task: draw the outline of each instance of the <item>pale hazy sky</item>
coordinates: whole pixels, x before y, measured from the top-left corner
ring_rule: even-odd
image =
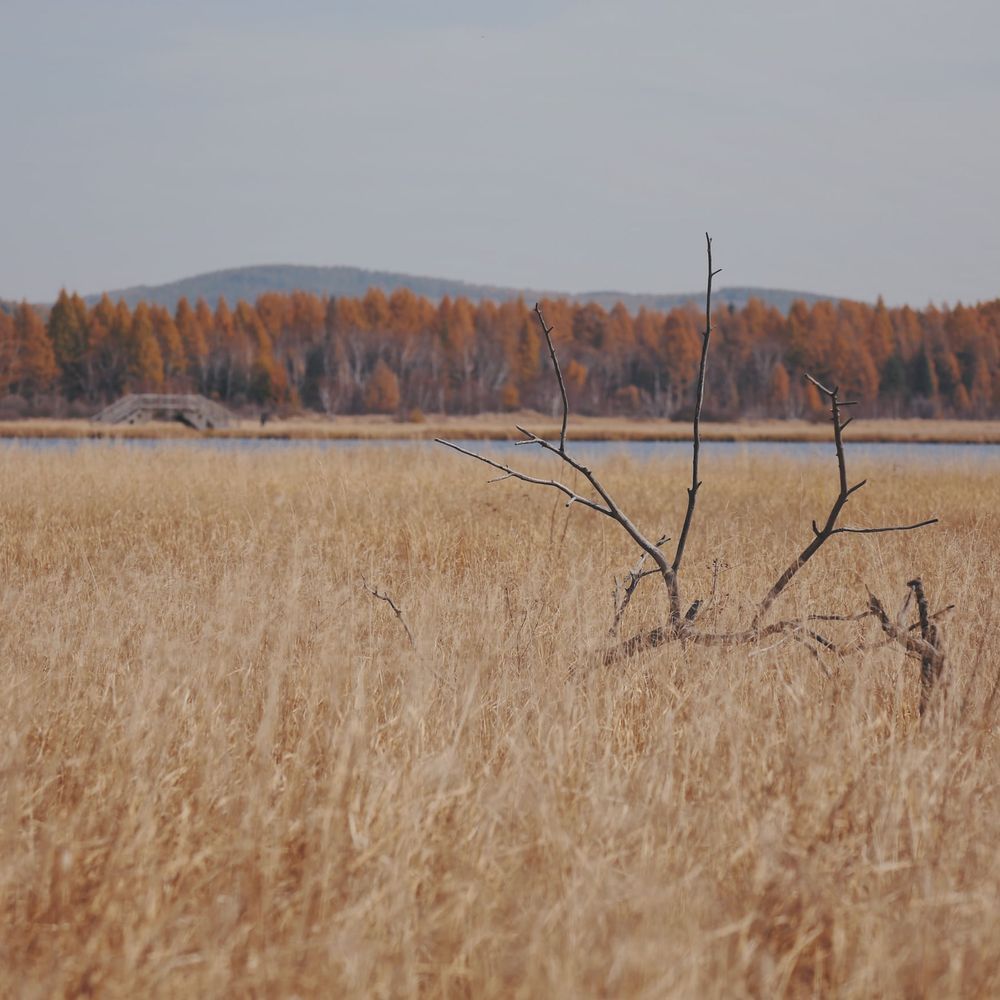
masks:
[[[995,0],[829,0],[559,2],[427,0],[423,3],[224,0],[0,0],[0,297],[51,300],[62,285],[87,292],[252,263],[345,264],[486,282],[568,290],[689,291],[703,283],[703,230],[711,230],[724,285],[764,285],[915,304],[1000,296],[1000,4]]]

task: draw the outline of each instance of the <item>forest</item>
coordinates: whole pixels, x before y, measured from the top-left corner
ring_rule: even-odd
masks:
[[[261,294],[253,304],[180,300],[175,310],[141,301],[133,308],[105,297],[93,305],[64,290],[46,312],[23,302],[0,312],[0,417],[47,415],[87,416],[127,392],[199,392],[238,410],[340,414],[377,413],[418,420],[423,413],[475,414],[528,408],[548,412],[558,405],[558,391],[546,367],[545,345],[531,305],[521,301],[497,303],[446,297],[437,302],[400,288],[389,295],[372,288],[363,297],[323,297],[303,292]],[[824,410],[803,372],[838,383],[844,395],[865,400],[867,416],[988,418],[1000,416],[1000,299],[971,306],[888,308],[881,299],[874,305],[848,301],[794,302],[787,315],[758,301],[716,310],[704,416],[708,419],[816,417]],[[693,306],[658,312],[544,299],[540,304],[561,356],[571,405],[575,413],[684,419],[691,413],[704,318]]]

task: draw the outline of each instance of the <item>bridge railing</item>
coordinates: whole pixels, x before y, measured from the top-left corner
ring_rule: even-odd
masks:
[[[224,427],[232,421],[232,414],[218,403],[196,394],[128,394],[95,415],[94,420],[106,423],[119,423],[141,419],[150,419],[158,413],[165,413],[181,419],[197,429]]]

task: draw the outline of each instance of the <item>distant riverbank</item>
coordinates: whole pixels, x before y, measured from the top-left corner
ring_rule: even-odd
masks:
[[[508,440],[520,437],[514,424],[520,424],[543,436],[558,437],[558,421],[535,413],[469,415],[465,416],[428,415],[423,421],[401,422],[390,417],[374,416],[302,417],[272,420],[263,425],[254,420],[239,420],[227,429],[199,432],[178,423],[154,422],[131,425],[106,425],[83,419],[29,419],[0,422],[0,438],[145,439],[227,438],[273,440],[426,440],[438,437],[471,440]],[[1000,444],[1000,421],[857,419],[847,433],[850,441],[943,444]],[[690,439],[692,429],[688,422],[577,417],[570,420],[569,438],[590,441],[682,441]],[[707,441],[813,442],[829,440],[831,430],[826,422],[764,420],[739,422],[702,423],[702,438]]]

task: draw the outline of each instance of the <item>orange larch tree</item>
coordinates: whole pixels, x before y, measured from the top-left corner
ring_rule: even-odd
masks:
[[[140,302],[133,313],[127,341],[128,347],[128,375],[127,388],[132,391],[145,392],[162,392],[164,381],[164,367],[162,354],[154,332],[153,323],[149,308],[144,302]]]
[[[779,417],[787,417],[791,398],[791,386],[788,372],[783,363],[777,362],[772,370],[769,387],[770,393],[770,403],[773,414]]]
[[[0,309],[0,396],[6,394],[10,389],[14,381],[15,373],[16,344],[13,318],[4,311]]]
[[[367,382],[364,399],[366,410],[371,413],[390,414],[397,412],[400,405],[400,391],[398,378],[395,374],[383,360],[379,358]]]
[[[181,297],[176,306],[174,318],[185,356],[185,372],[189,386],[200,392],[203,373],[207,363],[207,342],[204,330],[186,297]]]
[[[35,309],[23,300],[15,311],[13,320],[15,351],[13,370],[13,382],[18,393],[29,400],[44,395],[53,389],[59,374],[54,352],[44,324]]]
[[[70,400],[76,399],[86,393],[86,360],[88,349],[88,331],[89,321],[87,307],[82,298],[74,293],[71,297],[63,288],[50,312],[47,324],[47,335],[51,344],[60,375],[59,381],[63,395]]]
[[[164,387],[169,391],[174,392],[179,390],[186,380],[186,355],[177,326],[169,310],[162,306],[155,306],[150,309],[150,316],[153,332],[158,345],[162,361]]]

